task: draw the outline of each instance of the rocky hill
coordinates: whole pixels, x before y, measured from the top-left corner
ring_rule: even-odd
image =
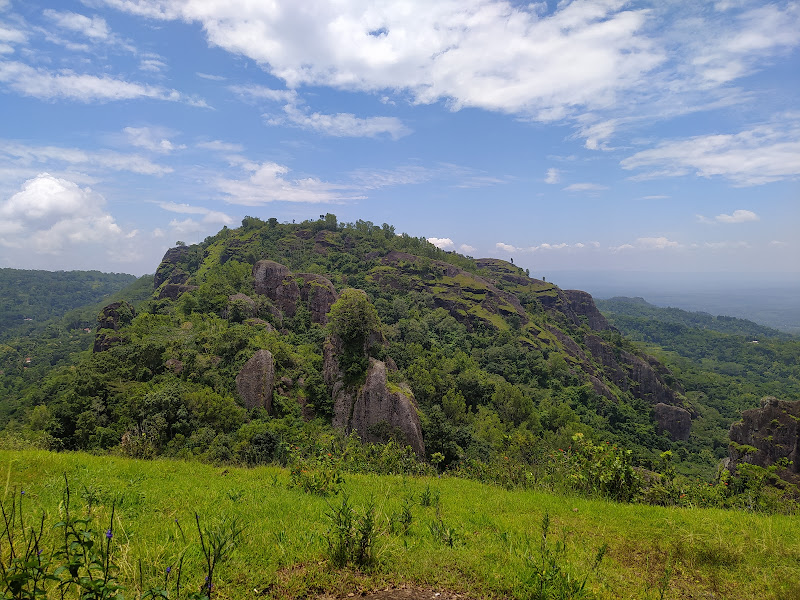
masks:
[[[55,370],[37,386],[24,391],[14,416],[37,410],[36,427],[53,448],[100,449],[117,446],[130,455],[202,455],[212,460],[262,460],[278,452],[287,427],[300,432],[305,422],[321,423],[370,442],[396,442],[420,456],[439,455],[443,467],[512,454],[522,461],[533,460],[532,453],[568,445],[575,430],[624,445],[645,460],[689,437],[694,410],[667,368],[639,350],[609,325],[588,294],[535,279],[511,263],[491,258],[477,260],[440,250],[423,240],[363,221],[341,225],[332,214],[293,225],[245,217],[240,228],[223,230],[199,244],[169,249],[156,271],[152,299],[136,306],[116,301],[100,314],[93,353],[68,369]]]
[[[426,448],[419,415],[442,404],[444,395],[426,394],[422,407],[414,393],[420,373],[408,374],[408,346],[415,343],[414,326],[431,313],[467,338],[500,336],[519,353],[540,363],[527,377],[497,377],[493,383],[512,383],[522,395],[536,396],[535,387],[581,388],[583,393],[612,404],[639,400],[656,432],[666,431],[674,439],[687,439],[692,419],[679,386],[665,382],[670,372],[654,359],[625,346],[585,292],[561,289],[554,284],[531,278],[520,269],[499,259],[472,259],[440,251],[421,239],[395,235],[393,229],[360,222],[353,225],[332,225],[329,219],[289,226],[247,218],[239,230],[224,230],[202,244],[169,249],[155,272],[155,313],[207,313],[273,336],[254,344],[252,351],[234,360],[234,378],[223,388],[234,391],[240,405],[274,413],[273,393],[296,401],[306,418],[327,413],[334,425],[370,441],[401,440],[423,456]],[[311,351],[322,356],[325,399],[319,398],[318,378],[295,376],[274,360],[270,340],[289,340],[303,323],[307,329],[319,331],[319,345]],[[183,344],[166,348],[152,373],[170,371],[184,380],[202,379],[203,373],[186,368],[190,363],[220,370],[226,360],[212,352],[199,356]],[[370,330],[362,332],[355,352],[329,322],[332,308],[346,296],[374,316]],[[119,327],[103,323],[98,327],[96,350],[109,350],[109,340],[125,346]],[[477,411],[487,398],[462,394],[466,410]]]

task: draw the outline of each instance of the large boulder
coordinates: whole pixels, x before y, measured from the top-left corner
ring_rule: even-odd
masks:
[[[731,425],[729,433],[730,440],[728,467],[732,473],[740,463],[748,463],[767,468],[784,458],[789,464],[778,471],[778,476],[791,483],[800,484],[800,401],[783,401],[773,397],[766,397],[762,399],[760,408],[743,411],[741,421]]]
[[[272,395],[275,377],[274,363],[272,354],[267,349],[261,349],[252,356],[242,368],[236,378],[237,391],[246,408],[250,409],[263,406],[267,412],[271,412],[272,404]]]
[[[687,441],[689,437],[691,426],[691,414],[683,408],[662,403],[659,403],[654,406],[654,416],[659,433],[665,431],[669,433],[674,440]]]
[[[364,385],[356,392],[338,385],[335,392],[333,425],[349,433],[355,431],[364,441],[378,443],[395,439],[410,446],[422,458],[425,454],[425,450],[419,416],[413,395],[406,385],[393,385],[388,382],[386,363],[371,358]]]

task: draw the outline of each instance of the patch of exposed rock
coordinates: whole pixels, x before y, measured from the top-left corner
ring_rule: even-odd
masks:
[[[174,284],[184,284],[188,280],[189,276],[179,265],[187,256],[191,250],[188,246],[178,246],[167,250],[158,267],[154,277],[154,289],[158,289],[163,284],[168,281]]]
[[[587,323],[592,330],[597,331],[610,330],[611,326],[597,308],[591,295],[585,291],[575,290],[564,290],[563,293],[567,300],[566,304],[567,308],[581,320],[581,317],[585,318]]]
[[[103,352],[121,341],[121,336],[109,332],[118,332],[122,326],[129,324],[132,321],[136,314],[134,307],[129,303],[125,301],[121,301],[112,303],[103,308],[98,318],[98,323],[93,348],[93,352]]]
[[[661,403],[674,406],[680,403],[676,391],[666,384],[661,374],[654,366],[658,367],[665,375],[670,372],[654,359],[650,361],[613,346],[597,336],[591,335],[585,335],[584,340],[593,357],[599,362],[605,375],[618,387],[624,391],[629,391],[636,397],[653,405]]]
[[[271,412],[272,404],[272,395],[275,379],[275,368],[272,354],[267,349],[261,349],[252,356],[242,368],[236,378],[237,391],[245,407],[249,409],[260,407],[265,408],[267,412]]]
[[[296,314],[298,300],[306,303],[311,313],[312,322],[324,325],[328,322],[326,316],[337,297],[334,286],[329,279],[323,276],[314,274],[301,274],[293,275],[286,266],[271,260],[260,260],[252,267],[256,293],[269,297],[284,316],[292,317]],[[301,287],[298,282],[302,283]]]
[[[772,397],[767,397],[762,399],[760,408],[743,411],[741,421],[731,425],[729,433],[730,438],[728,468],[732,472],[743,462],[767,468],[782,459],[787,459],[791,464],[777,472],[784,481],[800,485],[800,401],[785,401]]]
[[[662,403],[659,403],[655,405],[653,410],[658,432],[667,431],[674,440],[679,440],[686,441],[689,437],[691,426],[691,414],[683,408]]]
[[[419,457],[425,456],[425,450],[418,411],[411,390],[405,385],[390,385],[387,378],[387,368],[384,362],[371,358],[364,385],[356,391],[345,388],[341,381],[334,385],[334,408],[333,425],[348,433],[356,431],[363,441],[378,443],[396,438],[412,447]]]
[[[184,293],[198,289],[198,286],[172,283],[171,279],[164,285],[159,292],[158,299],[165,299],[176,300]]]
[[[332,283],[329,279],[323,276],[315,274],[299,274],[296,276],[304,282],[300,290],[300,297],[301,301],[306,302],[311,314],[311,321],[323,325],[327,324],[327,315],[333,303],[339,298]]]

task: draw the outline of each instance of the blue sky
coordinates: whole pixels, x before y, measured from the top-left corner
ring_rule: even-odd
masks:
[[[470,255],[510,258],[538,275],[565,270],[800,273],[800,2],[738,0],[629,2],[609,0],[524,3],[483,0],[330,1],[198,0],[0,0],[0,267],[153,272],[164,251],[178,240],[195,243],[248,215],[299,221],[333,211],[341,221],[371,220]]]

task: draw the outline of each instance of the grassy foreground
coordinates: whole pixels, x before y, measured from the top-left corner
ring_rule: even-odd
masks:
[[[334,568],[329,559],[329,540],[333,540],[331,513],[341,502],[341,496],[324,498],[289,488],[289,470],[273,467],[250,469],[218,468],[204,464],[163,460],[148,462],[112,457],[33,451],[0,451],[0,470],[5,482],[1,497],[6,508],[15,496],[24,498],[24,511],[32,522],[46,511],[48,527],[61,519],[65,473],[69,481],[74,512],[87,513],[89,504],[99,532],[105,531],[115,502],[113,559],[119,567],[126,598],[137,598],[140,590],[159,584],[184,550],[183,577],[188,590],[202,586],[204,567],[195,522],[195,511],[204,525],[235,517],[245,529],[235,549],[215,572],[215,598],[344,596],[407,582],[460,592],[472,597],[532,597],[531,574],[542,567],[542,521],[549,514],[548,553],[563,575],[587,579],[588,596],[605,599],[692,598],[782,600],[800,599],[800,521],[796,517],[768,516],[731,511],[627,505],[527,491],[510,491],[466,480],[362,475],[347,475],[342,489],[359,515],[373,502],[375,511],[374,563],[370,566]],[[597,569],[593,570],[598,548],[607,543],[608,551]],[[45,536],[54,544],[56,533],[46,528]]]

